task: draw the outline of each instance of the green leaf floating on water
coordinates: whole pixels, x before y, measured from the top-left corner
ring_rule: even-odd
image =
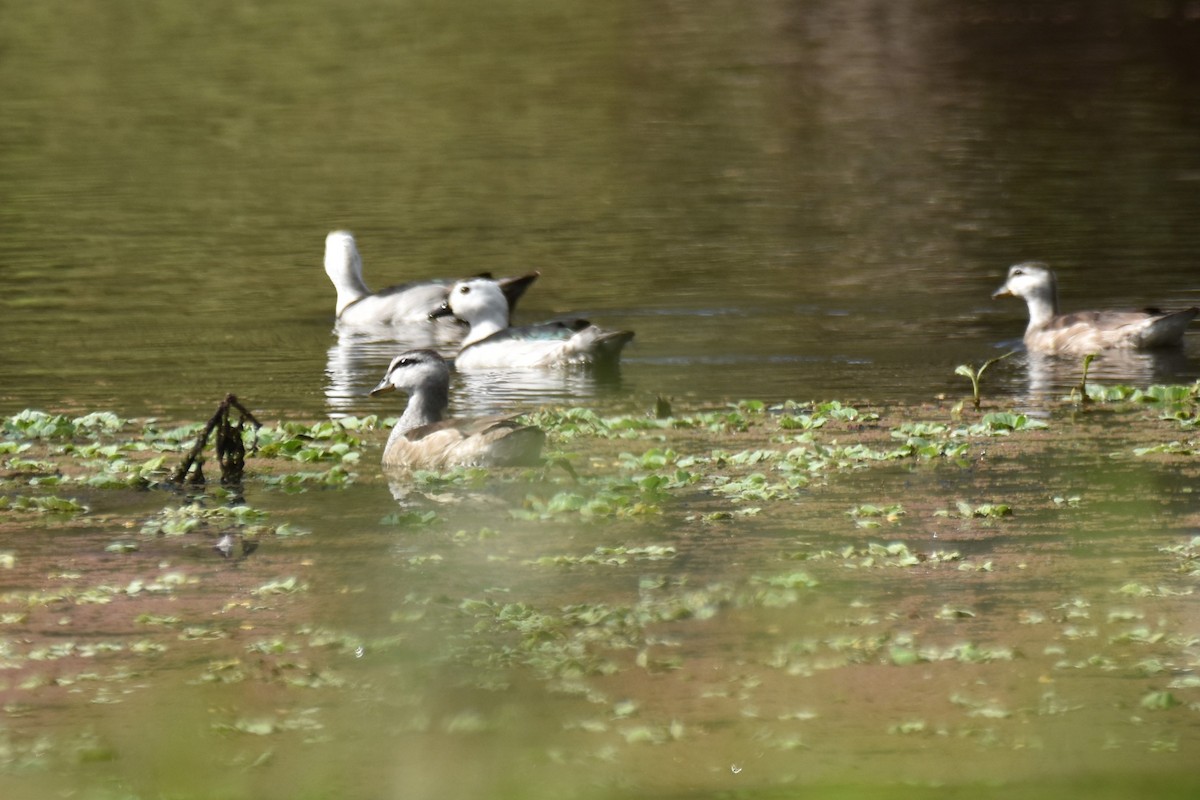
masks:
[[[1142,697],[1140,703],[1141,707],[1148,710],[1166,710],[1182,704],[1180,700],[1173,695],[1170,691],[1155,691],[1147,694]]]

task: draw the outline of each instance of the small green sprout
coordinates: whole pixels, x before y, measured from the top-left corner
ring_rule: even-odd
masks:
[[[1098,357],[1098,353],[1089,353],[1084,356],[1082,363],[1082,372],[1079,384],[1077,390],[1079,393],[1081,405],[1085,405],[1091,401],[1091,399],[1087,391],[1087,377],[1091,363]]]
[[[981,406],[980,382],[984,372],[993,364],[1014,355],[1017,351],[1011,351],[1000,356],[986,361],[977,369],[968,364],[959,365],[955,370],[955,374],[963,376],[969,379],[972,385],[973,406],[977,411]]]

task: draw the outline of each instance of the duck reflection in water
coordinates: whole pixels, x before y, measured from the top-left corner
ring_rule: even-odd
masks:
[[[622,379],[619,370],[562,369],[558,370],[484,370],[456,373],[451,388],[451,403],[465,414],[486,415],[517,407],[570,403],[605,396],[621,389]],[[379,375],[399,352],[412,349],[434,349],[444,356],[452,355],[456,349],[415,343],[386,336],[379,336],[361,332],[340,332],[336,343],[327,351],[325,394],[328,412],[333,417],[371,413],[376,409],[365,401],[366,394],[376,385]]]
[[[1181,348],[1145,351],[1125,350],[1103,350],[1096,354],[1087,371],[1088,384],[1128,385],[1143,387],[1158,383],[1173,383],[1196,380],[1196,367]],[[1077,388],[1083,376],[1083,356],[1026,352],[1024,356],[1027,372],[1027,384],[1030,397],[1038,399],[1057,399],[1068,396],[1072,390]]]

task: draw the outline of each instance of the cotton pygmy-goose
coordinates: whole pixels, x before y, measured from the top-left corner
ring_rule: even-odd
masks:
[[[372,293],[364,282],[362,260],[352,233],[340,230],[328,233],[325,246],[324,267],[337,292],[336,313],[339,323],[358,327],[378,326],[428,325],[431,312],[444,304],[452,280],[435,280],[417,281],[391,287]],[[519,277],[502,279],[497,282],[512,308],[539,273],[533,272]]]
[[[475,278],[456,282],[451,288],[445,304],[432,315],[438,317],[453,315],[471,326],[454,361],[457,369],[556,367],[576,365],[616,366],[623,348],[634,336],[634,332],[603,330],[583,320],[572,320],[517,327],[508,326],[508,304],[497,282],[486,278]]]
[[[1029,323],[1023,338],[1028,350],[1045,353],[1086,354],[1108,349],[1146,349],[1179,345],[1185,330],[1198,311],[1195,307],[1171,312],[1154,310],[1134,311],[1084,311],[1058,314],[1057,284],[1054,273],[1040,262],[1026,262],[1010,267],[1005,285],[993,292],[993,297],[1020,297],[1027,302],[1029,313]]]
[[[445,360],[433,350],[410,350],[393,359],[379,384],[369,393],[373,396],[397,390],[409,395],[405,411],[393,429],[386,444],[382,461],[385,468],[438,469],[456,466],[505,466],[537,463],[545,437],[539,428],[518,423],[510,416],[450,419],[445,418],[448,406],[450,373]]]

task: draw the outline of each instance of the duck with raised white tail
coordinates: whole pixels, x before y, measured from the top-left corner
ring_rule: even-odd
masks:
[[[409,395],[405,411],[393,429],[386,444],[382,461],[384,468],[429,469],[435,470],[456,466],[504,466],[537,464],[546,435],[539,428],[516,422],[513,416],[447,419],[450,373],[445,360],[433,350],[407,350],[393,359],[379,384],[369,393],[373,396],[397,390]]]
[[[1195,307],[1174,311],[1151,309],[1139,311],[1082,311],[1060,314],[1058,310],[1057,284],[1055,274],[1040,262],[1026,262],[1011,266],[1005,284],[993,293],[993,297],[1019,297],[1026,301],[1029,313],[1029,322],[1023,338],[1027,349],[1034,352],[1083,355],[1109,349],[1146,349],[1180,346],[1186,328],[1199,311]]]
[[[429,326],[431,313],[445,303],[452,279],[436,279],[410,282],[371,293],[363,279],[363,263],[353,233],[339,229],[326,235],[324,267],[337,292],[336,313],[339,324],[352,327]],[[519,277],[500,279],[497,283],[507,299],[508,307],[513,308],[525,291],[537,278],[539,273],[535,271]]]
[[[451,288],[445,304],[433,313],[433,317],[453,316],[469,324],[470,328],[455,359],[456,369],[537,368],[577,366],[614,367],[619,362],[621,351],[634,336],[634,332],[604,330],[582,319],[558,321],[510,328],[508,303],[497,281],[484,278],[457,281]]]

